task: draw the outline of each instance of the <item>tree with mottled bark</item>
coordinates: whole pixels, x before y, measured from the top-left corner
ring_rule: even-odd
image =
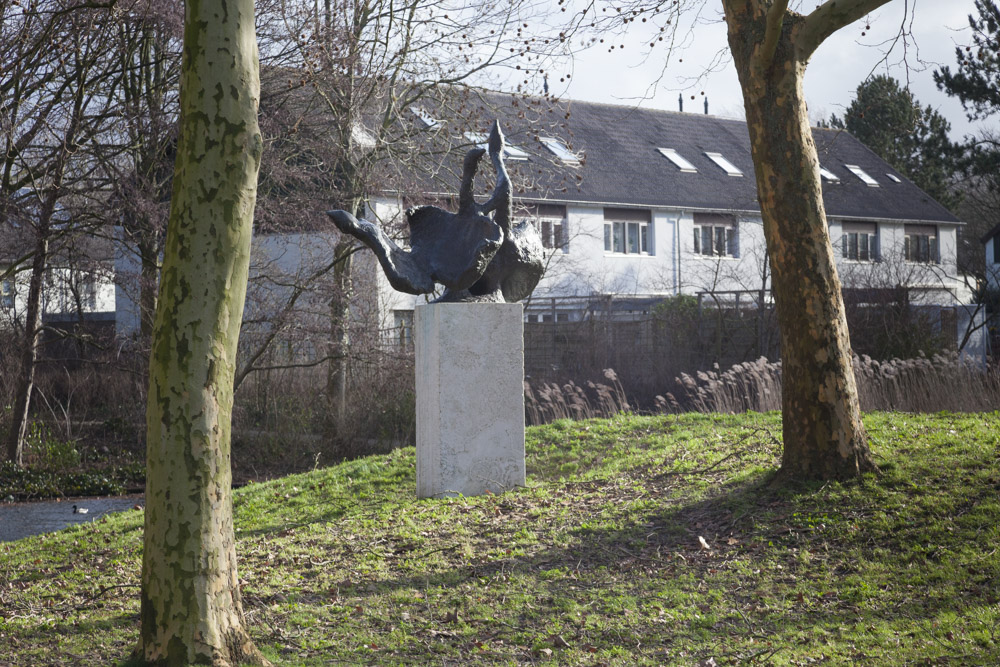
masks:
[[[743,93],[759,199],[772,274],[772,284],[781,335],[782,371],[783,458],[779,477],[789,479],[847,479],[875,469],[860,412],[844,305],[823,202],[818,156],[811,131],[802,82],[810,56],[826,38],[890,0],[827,0],[805,16],[788,9],[788,0],[723,0],[730,45]]]
[[[231,495],[231,418],[236,351],[248,276],[251,232],[262,143],[257,117],[260,87],[253,0],[189,0],[185,4],[184,45],[181,73],[181,126],[161,282],[153,331],[147,416],[147,478],[144,551],[142,569],[140,659],[155,665],[210,664],[214,665],[267,664],[248,636],[238,581]]]
[[[781,340],[783,386],[782,395],[784,450],[779,480],[848,479],[876,469],[861,420],[844,305],[825,214],[816,145],[812,137],[802,82],[811,55],[829,36],[890,1],[886,0],[825,0],[806,15],[789,9],[789,0],[722,0],[729,44],[742,89]],[[650,42],[650,50],[666,39],[668,64],[674,45],[686,41],[685,29],[693,30],[709,3],[699,0],[660,3],[647,0],[611,0],[586,7],[582,14],[592,14],[591,24],[597,31],[626,33],[637,20],[659,27],[660,35]],[[681,27],[685,14],[696,17],[686,28]]]

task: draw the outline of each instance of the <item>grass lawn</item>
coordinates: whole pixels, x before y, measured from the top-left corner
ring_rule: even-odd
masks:
[[[882,474],[848,486],[833,483],[774,489],[767,485],[780,457],[778,414],[659,416],[558,423],[528,430],[528,488],[499,496],[415,501],[414,450],[407,449],[240,489],[234,499],[244,604],[257,645],[276,665],[409,664],[725,665],[729,664],[1000,665],[1000,413],[920,415],[876,413],[865,418]],[[133,511],[58,533],[0,545],[0,665],[121,665],[137,641],[142,514]]]

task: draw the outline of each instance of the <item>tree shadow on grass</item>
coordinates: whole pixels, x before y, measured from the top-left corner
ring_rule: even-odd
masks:
[[[117,665],[121,667],[138,667],[144,663],[134,661],[130,656],[138,639],[138,613],[123,612],[98,619],[90,619],[85,616],[73,620],[69,617],[56,622],[38,626],[34,629],[16,633],[17,642],[44,649],[44,653],[34,656],[31,664],[38,667],[51,666],[68,667],[75,665]],[[118,643],[95,645],[94,637],[113,637],[115,633],[124,633],[123,628],[129,628],[129,643],[124,646]],[[80,654],[66,647],[68,637],[80,636]],[[107,648],[96,655],[95,648]],[[1,655],[0,664],[5,664]]]
[[[594,613],[633,619],[625,626],[606,631],[615,643],[642,647],[646,656],[686,643],[707,646],[702,657],[726,655],[731,659],[746,659],[746,637],[778,643],[777,649],[808,655],[822,653],[824,640],[835,644],[842,636],[867,635],[875,645],[884,633],[887,640],[927,643],[917,652],[954,665],[983,657],[946,637],[943,623],[959,623],[967,609],[996,603],[991,571],[970,573],[958,565],[916,559],[896,552],[903,546],[895,535],[883,535],[884,509],[864,495],[870,480],[832,489],[824,484],[772,485],[773,472],[744,481],[723,484],[707,498],[689,502],[671,500],[669,475],[617,503],[617,518],[581,522],[565,532],[561,545],[543,544],[526,550],[525,556],[468,561],[458,550],[426,573],[377,579],[362,597],[409,589],[441,591],[440,596],[455,598],[464,585],[485,592],[510,580],[530,585],[532,591],[508,590],[503,597],[524,596],[525,612],[511,615],[500,636],[524,633],[544,635],[551,620],[565,617],[567,608],[586,607]],[[534,501],[530,492],[498,497],[496,503],[513,517]],[[934,528],[934,515],[906,516],[911,539]],[[988,526],[964,525],[944,548],[960,548]],[[494,546],[500,547],[526,525],[514,520],[494,532]],[[873,660],[863,646],[840,658],[860,661]],[[894,492],[905,484],[889,475],[875,482]],[[910,573],[894,577],[893,568],[910,565]],[[725,653],[727,637],[741,648]],[[779,645],[794,640],[803,645]]]

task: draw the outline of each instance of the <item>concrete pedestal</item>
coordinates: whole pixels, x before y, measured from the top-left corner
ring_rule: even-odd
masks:
[[[493,303],[435,303],[416,306],[414,327],[416,378],[416,485],[419,498],[502,492],[525,484],[523,359],[523,312],[521,304]]]

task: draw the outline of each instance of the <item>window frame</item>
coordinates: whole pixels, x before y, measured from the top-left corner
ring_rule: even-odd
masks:
[[[531,155],[523,149],[516,145],[509,143],[505,140],[504,143],[504,158],[509,161],[528,161]],[[489,149],[488,145],[489,135],[476,132],[466,131],[463,136],[478,147],[488,151]]]
[[[739,220],[734,216],[715,214],[699,214],[695,213],[693,224],[693,238],[692,253],[701,257],[740,259],[739,234]],[[706,253],[706,242],[709,247]]]
[[[679,153],[676,149],[659,147],[656,149],[661,155],[667,159],[683,173],[697,173],[697,168],[689,161]]]
[[[604,251],[606,255],[639,257],[644,256],[655,256],[655,240],[652,229],[652,214],[648,209],[621,209],[605,208],[604,213]]]
[[[726,172],[727,175],[731,177],[744,177],[744,173],[737,167],[719,152],[709,152],[707,151],[703,153],[714,163]]]
[[[542,136],[538,139],[543,145],[547,149],[564,163],[574,165],[579,165],[581,161],[580,157],[571,151],[567,145],[559,138],[547,136]]]
[[[6,278],[0,279],[0,308],[7,309],[11,309],[15,308],[16,296],[15,282],[12,276]]]
[[[427,112],[424,108],[417,106],[411,106],[410,110],[424,125],[426,129],[432,129],[430,130],[439,129],[443,124],[443,122],[427,113]]]
[[[848,164],[843,164],[848,170],[869,187],[880,187],[880,183],[876,180],[866,172],[858,165]]]
[[[842,223],[841,233],[841,258],[846,261],[863,262],[880,262],[878,227],[877,223],[855,222],[853,223]]]
[[[920,264],[940,264],[940,236],[938,227],[931,225],[904,225],[904,239],[903,256],[905,261]],[[926,243],[918,240],[915,244],[913,239],[928,239]],[[916,245],[916,252],[913,251]]]
[[[414,310],[410,309],[394,309],[393,312],[395,336],[399,345],[405,348],[411,347],[414,343],[413,335],[414,319]]]
[[[542,240],[542,244],[546,251],[560,251],[564,254],[569,254],[568,218],[565,206],[539,203],[518,205],[515,211],[515,219],[528,222],[535,228]]]

